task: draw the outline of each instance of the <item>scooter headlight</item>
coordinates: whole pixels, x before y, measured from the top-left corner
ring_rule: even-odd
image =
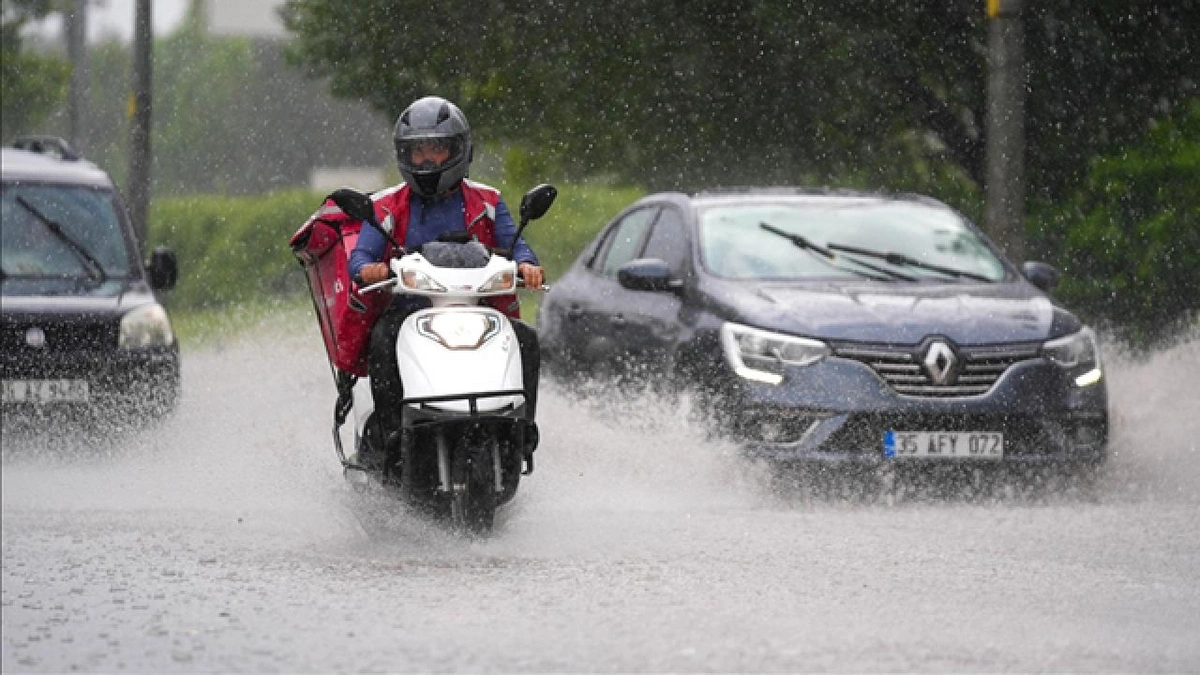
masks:
[[[720,333],[722,346],[726,359],[736,374],[746,379],[771,384],[779,384],[783,381],[782,368],[784,364],[795,366],[808,366],[830,354],[829,346],[820,341],[766,331],[732,323],[724,323]]]
[[[1089,328],[1085,327],[1077,333],[1046,342],[1043,346],[1042,352],[1045,357],[1059,366],[1069,371],[1076,386],[1083,387],[1092,385],[1100,381],[1102,377],[1100,356],[1095,333]]]
[[[403,269],[400,276],[401,285],[406,288],[411,290],[431,292],[446,292],[446,288],[431,277],[423,272],[413,269]]]
[[[419,334],[436,342],[451,350],[470,350],[477,349],[500,332],[500,322],[494,315],[475,312],[439,312],[419,317],[416,326]]]
[[[515,290],[516,286],[516,276],[512,270],[503,270],[490,278],[489,280],[479,287],[478,292],[482,293],[499,292],[510,292]]]

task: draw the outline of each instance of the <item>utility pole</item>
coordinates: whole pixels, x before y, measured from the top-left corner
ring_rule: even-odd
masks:
[[[151,0],[137,0],[135,10],[135,26],[133,48],[132,87],[132,117],[130,131],[130,164],[128,188],[131,215],[143,256],[147,231],[147,217],[150,192],[151,144],[151,85],[153,34],[152,29]]]
[[[986,0],[989,27],[988,68],[987,154],[986,221],[988,233],[1010,258],[1019,264],[1025,257],[1024,216],[1024,100],[1026,81],[1023,42],[1022,9],[1025,0]]]
[[[71,8],[65,13],[64,24],[67,40],[68,59],[72,66],[68,106],[69,110],[70,140],[73,146],[81,153],[86,153],[88,144],[89,104],[89,64],[87,48],[87,10],[88,0],[73,0]]]

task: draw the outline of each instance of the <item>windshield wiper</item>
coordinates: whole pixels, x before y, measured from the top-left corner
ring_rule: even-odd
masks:
[[[898,266],[907,266],[931,271],[959,278],[966,278],[986,282],[994,281],[988,277],[975,273],[941,266],[923,262],[899,253],[880,251],[876,251],[834,243],[826,244],[830,250],[876,258]]]
[[[53,234],[73,251],[82,263],[91,278],[95,279],[98,285],[102,284],[107,280],[108,276],[102,264],[81,244],[65,232],[60,224],[51,219],[31,204],[24,197],[18,196],[14,200],[29,212]]]
[[[798,247],[822,255],[828,264],[836,269],[872,279],[880,280],[880,278],[856,269],[848,269],[833,263],[838,258],[833,252],[826,248],[812,242],[801,235],[785,231],[770,225],[764,222],[760,222],[760,227],[765,230],[789,240]],[[890,270],[856,260],[849,261],[869,269],[885,276],[884,280],[893,280],[916,281],[911,277]]]

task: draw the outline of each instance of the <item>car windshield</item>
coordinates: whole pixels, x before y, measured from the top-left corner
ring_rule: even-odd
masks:
[[[78,186],[54,185],[5,184],[0,195],[0,274],[8,292],[10,284],[61,285],[97,285],[107,280],[122,279],[129,277],[131,258],[111,191]]]
[[[893,281],[937,279],[949,281],[959,279],[999,281],[1006,277],[1006,267],[962,218],[950,210],[911,202],[893,201],[844,201],[820,203],[797,200],[714,204],[700,210],[702,258],[706,267],[715,275],[737,279],[829,279],[873,277]],[[833,260],[797,245],[790,245],[781,233],[800,236],[809,244],[836,251]],[[892,263],[878,256],[850,252],[847,248],[892,255]],[[924,265],[903,264],[904,258]]]

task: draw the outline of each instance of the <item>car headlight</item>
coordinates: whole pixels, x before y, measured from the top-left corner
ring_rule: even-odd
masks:
[[[746,379],[776,385],[783,381],[782,369],[784,365],[804,366],[813,364],[830,354],[829,346],[820,341],[771,332],[732,323],[725,323],[721,329],[720,334],[723,351],[727,361],[737,375]]]
[[[1043,346],[1042,353],[1050,361],[1071,372],[1076,386],[1083,387],[1093,385],[1101,380],[1102,374],[1100,355],[1095,334],[1090,328],[1085,327],[1077,333],[1046,342]]]
[[[439,343],[450,350],[470,350],[477,349],[500,332],[500,322],[496,316],[479,312],[438,312],[420,317],[416,324],[417,330],[420,335]]]
[[[446,288],[431,277],[420,271],[412,269],[404,269],[400,276],[401,284],[406,288],[413,290],[431,292],[445,292]]]
[[[174,343],[175,339],[168,316],[164,308],[155,302],[135,308],[122,317],[119,332],[119,347],[123,349],[132,349],[163,346],[168,346]]]
[[[491,292],[502,292],[515,290],[516,286],[516,276],[512,270],[504,270],[492,276],[489,280],[479,287],[478,292],[484,293]]]

